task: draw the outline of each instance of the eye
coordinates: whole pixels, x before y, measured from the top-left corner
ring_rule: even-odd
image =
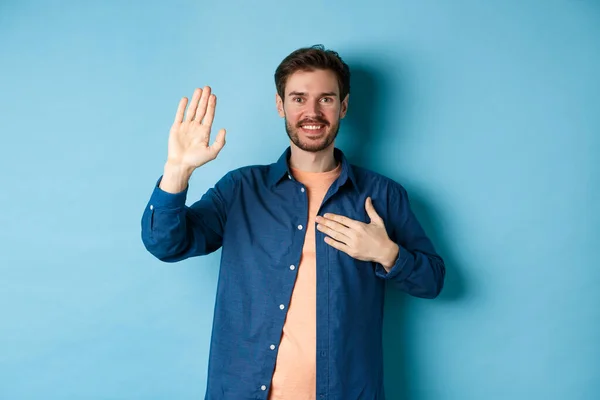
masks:
[[[297,103],[301,103],[302,102],[302,98],[300,97],[293,97],[292,101]]]
[[[328,97],[324,97],[326,98],[322,98],[321,101],[327,103],[329,103],[333,101],[332,98]]]

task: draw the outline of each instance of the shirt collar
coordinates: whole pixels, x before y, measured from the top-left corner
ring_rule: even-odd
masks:
[[[293,176],[289,167],[289,161],[291,154],[291,147],[288,147],[279,158],[276,163],[270,165],[270,169],[268,174],[268,178],[270,187],[276,186],[283,178],[288,179],[293,179]],[[338,187],[340,187],[348,181],[350,181],[353,187],[358,191],[358,186],[356,185],[356,181],[352,165],[349,163],[344,154],[340,149],[334,147],[334,158],[341,163],[341,172],[337,182]]]

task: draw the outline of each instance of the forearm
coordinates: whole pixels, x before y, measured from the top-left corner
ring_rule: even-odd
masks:
[[[141,228],[141,234],[144,245],[149,252],[160,260],[172,262],[185,258],[185,254],[190,242],[187,232],[187,221],[185,208],[185,204],[187,193],[187,189],[185,188],[174,193],[170,193],[162,189],[164,177],[162,177],[158,185],[155,189],[142,215]],[[168,182],[166,187],[172,189]]]
[[[228,205],[235,197],[236,180],[232,172],[227,174],[212,188],[205,193],[200,200],[194,203],[189,207],[185,205],[190,171],[165,165],[165,174],[170,175],[171,180],[163,184],[167,176],[162,176],[155,186],[154,190],[142,216],[142,239],[145,246],[151,254],[163,261],[170,262],[178,261],[189,257],[208,254],[216,250],[221,246],[226,222]],[[172,189],[175,193],[167,192]]]
[[[165,211],[152,209],[152,207],[147,207],[142,218],[142,240],[144,245],[149,252],[161,261],[170,262],[178,261],[186,258],[190,256],[190,245],[192,241],[190,237],[187,233],[187,223],[184,210],[173,210]]]
[[[389,269],[381,263],[377,270],[377,274],[381,277],[394,283],[402,290],[411,295],[424,298],[434,298],[439,295],[443,287],[445,276],[445,265],[443,260],[439,255],[427,253],[419,251],[410,251],[398,245],[399,252],[394,264]]]
[[[163,176],[159,187],[165,192],[173,194],[179,193],[185,190],[189,184],[189,180],[194,170],[193,168],[185,166],[174,164],[168,161],[165,164]]]
[[[389,240],[387,244],[383,246],[380,258],[376,261],[382,265],[386,272],[390,272],[397,260],[399,256],[399,246],[395,243],[393,241]]]
[[[157,185],[143,213],[141,224],[141,234],[144,245],[149,252],[159,259],[166,262],[174,262],[194,256],[207,254],[217,249],[221,243],[221,237],[217,228],[206,224],[205,219],[210,219],[209,215],[213,213],[208,205],[194,209],[185,205],[187,193],[187,187],[174,194],[164,191],[161,187],[163,177]]]
[[[393,198],[395,203],[393,209],[389,238],[398,246],[398,255],[390,269],[390,264],[378,264],[377,275],[384,279],[389,280],[398,288],[413,296],[425,298],[434,298],[438,296],[443,288],[445,277],[445,264],[443,259],[436,251],[431,241],[428,237],[411,209],[408,195],[401,185]],[[392,257],[384,261],[389,263]]]

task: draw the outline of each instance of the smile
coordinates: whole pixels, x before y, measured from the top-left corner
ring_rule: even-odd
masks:
[[[323,125],[303,125],[301,126],[303,129],[310,130],[319,130],[323,128]]]

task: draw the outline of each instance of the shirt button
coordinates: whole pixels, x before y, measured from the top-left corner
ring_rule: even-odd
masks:
[[[154,208],[153,204],[152,206],[151,204],[149,208],[151,209],[149,210],[151,210],[155,209]]]
[[[286,307],[284,306],[286,305],[282,304],[278,307],[282,310]]]
[[[262,391],[265,391],[266,390],[266,386],[264,385],[262,385],[261,388]]]
[[[289,174],[288,173],[288,178],[291,179],[292,179],[291,175]]]
[[[289,269],[290,267],[290,270],[294,270],[295,269],[295,265],[290,265]]]
[[[270,349],[273,350],[275,349],[275,345],[271,344],[273,345],[270,345]]]
[[[298,225],[298,230],[302,230],[303,228],[303,226],[302,225]]]
[[[305,192],[305,189],[303,188],[301,188],[301,192]]]

